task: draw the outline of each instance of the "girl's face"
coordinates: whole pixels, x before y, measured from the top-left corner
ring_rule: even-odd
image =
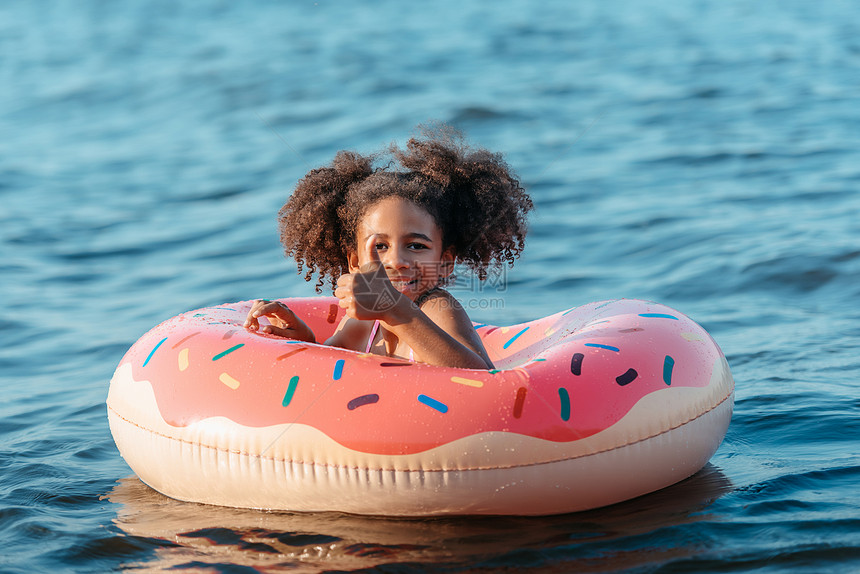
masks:
[[[356,239],[359,252],[349,254],[349,272],[357,272],[363,264],[370,263],[370,255],[365,247],[370,237],[376,235],[376,248],[381,262],[392,285],[399,291],[414,301],[421,295],[435,286],[452,272],[454,260],[452,249],[443,249],[442,232],[431,215],[422,208],[408,200],[397,197],[391,197],[379,201],[368,209],[358,226]]]

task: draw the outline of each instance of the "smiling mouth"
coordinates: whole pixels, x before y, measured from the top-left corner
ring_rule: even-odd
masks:
[[[390,280],[393,285],[398,288],[414,286],[418,284],[418,278],[416,278],[411,280],[393,279]]]

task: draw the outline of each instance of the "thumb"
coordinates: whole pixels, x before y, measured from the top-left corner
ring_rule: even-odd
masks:
[[[368,238],[365,247],[367,257],[367,261],[375,266],[381,264],[381,259],[378,252],[376,245],[378,241],[378,237],[375,233]]]

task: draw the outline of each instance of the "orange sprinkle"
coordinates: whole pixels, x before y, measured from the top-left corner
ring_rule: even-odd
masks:
[[[277,357],[276,360],[280,361],[297,354],[303,351],[307,350],[307,347],[300,347],[298,348],[290,351]]]
[[[219,380],[224,384],[234,390],[235,390],[240,386],[240,382],[225,372],[219,376]]]
[[[457,383],[473,387],[479,388],[483,387],[483,382],[478,380],[470,379],[456,376],[452,376],[450,381]]]
[[[178,355],[178,366],[180,371],[184,371],[188,368],[189,364],[189,348],[186,347],[181,350]]]

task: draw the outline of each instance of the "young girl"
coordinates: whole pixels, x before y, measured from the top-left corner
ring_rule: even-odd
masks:
[[[313,170],[300,181],[291,197],[279,212],[280,234],[287,255],[297,259],[299,274],[306,265],[306,280],[318,273],[317,293],[327,277],[346,315],[326,344],[366,352],[451,367],[486,369],[494,367],[462,306],[443,286],[450,280],[455,262],[471,268],[483,281],[489,268],[513,263],[524,246],[527,214],[534,205],[502,158],[485,150],[471,150],[463,144],[461,136],[448,127],[433,131],[425,130],[423,137],[410,139],[405,150],[393,145],[387,150],[395,160],[376,170],[372,166],[379,156],[364,156],[341,150],[330,166]],[[254,304],[245,323],[247,329],[314,343],[315,335],[286,305],[259,299]],[[271,324],[261,326],[258,319],[265,316]]]

